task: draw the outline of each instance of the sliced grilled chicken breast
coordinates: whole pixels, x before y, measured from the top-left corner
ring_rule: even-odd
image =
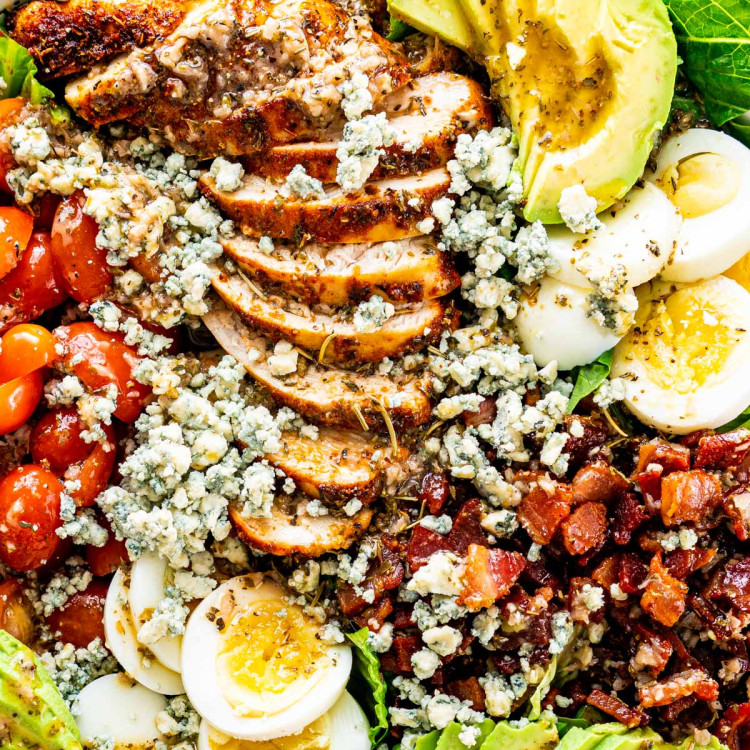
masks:
[[[459,286],[460,277],[448,256],[437,248],[435,240],[429,236],[402,239],[395,242],[340,244],[309,243],[300,248],[291,242],[277,241],[271,253],[262,252],[257,240],[239,234],[224,242],[224,250],[259,287],[270,294],[280,293],[310,304],[344,305],[368,299],[376,292],[395,303],[416,302],[446,295]]]
[[[345,502],[355,497],[366,505],[377,496],[381,486],[385,452],[375,434],[339,428],[324,427],[319,429],[317,438],[304,437],[294,430],[282,434],[282,449],[276,453],[267,454],[263,457],[294,480],[298,489],[308,496],[336,502]]]
[[[28,49],[37,62],[42,73],[48,77],[60,77],[83,71],[98,63],[135,47],[142,47],[172,32],[182,19],[188,5],[188,0],[70,0],[63,2],[50,0],[34,0],[16,11],[10,16],[9,29],[14,39]]]
[[[458,134],[480,128],[490,128],[493,121],[491,107],[480,85],[468,77],[446,72],[439,72],[414,80],[385,99],[377,111],[385,112],[396,134],[395,142],[385,149],[371,179],[381,179],[390,176],[412,174],[442,166],[451,158]],[[323,140],[278,146],[261,155],[245,158],[245,167],[249,173],[278,178],[285,178],[296,164],[303,165],[308,174],[326,183],[336,183],[338,161],[336,152],[344,130],[334,129],[325,134]]]
[[[318,352],[326,345],[321,359],[327,362],[377,362],[386,357],[391,358],[420,349],[438,340],[444,330],[455,327],[457,316],[454,308],[440,299],[404,305],[378,328],[371,331],[359,331],[351,319],[347,320],[338,315],[315,312],[307,305],[279,297],[260,297],[241,276],[217,273],[212,281],[214,288],[224,301],[255,329],[263,332],[275,341],[285,340],[310,351]]]
[[[240,362],[257,382],[266,387],[278,402],[323,425],[357,428],[364,424],[381,432],[386,428],[384,413],[396,429],[406,429],[426,423],[430,417],[430,402],[427,393],[429,383],[419,378],[397,380],[377,374],[366,374],[325,367],[301,358],[297,374],[282,378],[274,376],[267,361],[273,350],[270,341],[261,335],[250,330],[235,313],[217,302],[211,311],[202,317],[204,322],[224,350]]]
[[[236,507],[230,505],[229,516],[241,538],[253,548],[269,554],[284,556],[297,555],[308,557],[318,557],[328,552],[346,549],[364,533],[369,526],[374,512],[368,508],[362,509],[352,517],[327,515],[321,516],[309,516],[304,511],[305,501],[300,498],[301,512],[274,506],[270,517],[260,518],[244,518]]]
[[[425,233],[416,228],[419,222],[431,216],[430,208],[434,200],[446,196],[452,179],[445,168],[437,168],[418,175],[391,178],[367,184],[362,192],[348,196],[337,185],[325,188],[325,198],[303,200],[287,197],[281,191],[283,183],[253,175],[246,175],[239,190],[230,193],[217,191],[213,177],[205,173],[200,179],[201,189],[221,210],[241,227],[244,233],[253,236],[265,235],[298,241],[308,239],[320,242],[378,242],[415,236]]]
[[[348,16],[342,9],[327,0],[195,0],[181,22],[169,35],[141,48],[136,48],[70,82],[65,90],[68,103],[84,119],[96,126],[122,119],[154,131],[178,151],[202,157],[247,154],[316,134],[341,119],[342,92],[338,87],[359,72],[367,78],[367,89],[376,103],[412,78],[404,56],[391,44],[376,34],[361,16]]]

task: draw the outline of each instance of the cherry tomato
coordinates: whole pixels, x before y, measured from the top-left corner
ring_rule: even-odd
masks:
[[[56,610],[47,618],[47,622],[53,633],[60,633],[61,641],[72,644],[77,648],[86,648],[95,638],[100,638],[103,644],[105,637],[103,621],[104,606],[109,582],[98,579],[93,579],[85,590],[72,595],[62,607]]]
[[[51,232],[53,260],[63,287],[71,297],[80,302],[91,302],[101,295],[109,288],[112,278],[106,262],[107,249],[97,247],[96,240],[98,229],[96,222],[82,210],[86,200],[82,191],[78,191],[62,201],[56,212]]]
[[[27,246],[33,230],[33,216],[12,206],[0,206],[0,278],[8,274],[17,264]]]
[[[108,541],[101,547],[95,547],[90,545],[86,547],[86,559],[91,573],[96,576],[103,576],[111,574],[119,568],[121,564],[129,559],[124,541],[117,540],[105,518],[97,518],[98,522],[108,530],[109,534]]]
[[[23,593],[22,583],[18,579],[9,578],[0,584],[0,629],[5,630],[22,642],[28,645],[32,642],[35,636],[34,614],[31,605]]]
[[[61,197],[52,193],[45,193],[39,200],[37,207],[37,213],[34,219],[34,228],[47,231],[51,231],[54,222],[54,218],[61,201]]]
[[[26,103],[24,99],[19,97],[0,100],[0,127],[6,127],[14,122]],[[0,152],[0,189],[7,193],[12,193],[12,192],[6,181],[6,173],[17,166],[11,153],[7,152]]]
[[[144,320],[139,314],[137,310],[122,304],[116,302],[114,303],[126,316],[136,318],[145,329],[151,332],[165,337],[171,339],[171,343],[167,349],[163,350],[163,354],[176,354],[180,352],[182,348],[183,340],[182,330],[180,326],[176,326],[171,328],[167,328],[151,320]]]
[[[0,281],[0,334],[13,324],[24,322],[36,318],[43,312],[64,302],[67,296],[62,288],[52,265],[51,242],[49,232],[34,232],[26,249],[16,267]]]
[[[6,382],[39,369],[53,362],[58,356],[55,348],[57,341],[51,332],[38,324],[19,324],[12,328],[3,335],[0,346],[0,382]]]
[[[30,438],[30,450],[33,461],[38,464],[46,462],[52,472],[61,475],[72,465],[86,460],[92,450],[92,446],[81,439],[80,434],[84,427],[75,407],[72,407],[48,412],[42,416],[33,429]]]
[[[54,474],[37,465],[29,464],[15,468],[0,481],[0,560],[15,570],[21,572],[33,570],[43,565],[54,553],[60,540],[55,532],[60,525],[60,510],[62,485]]]
[[[124,337],[119,333],[104,332],[91,322],[79,322],[57,328],[54,333],[64,347],[63,361],[68,368],[72,370],[89,389],[96,391],[113,382],[118,388],[117,407],[114,413],[120,420],[130,424],[136,420],[151,392],[150,388],[137,382],[132,375],[133,368],[141,361],[134,348],[124,343]]]
[[[15,431],[27,421],[38,405],[42,395],[44,382],[42,372],[38,370],[13,380],[0,386],[0,435],[4,435]]]
[[[158,256],[152,256],[150,257],[145,254],[140,254],[133,257],[129,258],[128,262],[131,268],[138,272],[148,283],[155,283],[163,279],[167,271],[158,263]]]

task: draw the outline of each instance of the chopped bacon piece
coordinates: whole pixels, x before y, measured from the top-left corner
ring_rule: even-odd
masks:
[[[577,507],[572,514],[561,523],[563,541],[568,552],[573,555],[581,555],[593,549],[604,540],[607,529],[606,507],[602,503],[588,502]]]
[[[466,559],[466,576],[467,584],[459,599],[470,611],[478,611],[491,605],[508,594],[526,565],[526,558],[519,553],[496,549],[491,549],[471,543]]]
[[[743,541],[747,541],[750,536],[750,487],[744,483],[730,489],[727,493],[722,503],[724,511],[732,522],[732,529],[738,540]]]
[[[619,472],[606,462],[601,459],[582,467],[575,475],[572,482],[572,504],[576,505],[590,501],[603,503],[607,505],[621,497],[630,487],[630,482]]]
[[[618,582],[622,591],[627,594],[637,594],[647,577],[648,571],[645,565],[635,553],[623,553],[620,558],[618,573]]]
[[[698,594],[691,594],[688,598],[688,603],[693,612],[718,638],[727,640],[731,638],[732,630],[729,619],[725,612],[713,602]]]
[[[663,565],[661,552],[657,552],[652,557],[649,568],[650,576],[644,593],[641,599],[641,607],[656,621],[668,627],[672,627],[685,611],[686,603],[687,585],[670,575],[669,571]]]
[[[698,702],[698,698],[693,694],[681,698],[664,708],[662,714],[664,720],[668,722],[674,722],[680,714]]]
[[[405,603],[396,603],[395,612],[393,622],[395,628],[399,630],[404,630],[417,625],[413,618],[413,604]]]
[[[595,606],[598,602],[589,595],[597,592],[600,596],[603,590],[591,579],[584,577],[573,577],[570,582],[567,598],[567,604],[572,620],[576,622],[587,624],[591,622],[600,622],[604,614],[605,598],[601,596],[601,606]]]
[[[423,478],[418,496],[419,501],[426,504],[431,514],[436,515],[440,512],[450,495],[450,486],[447,478],[444,474],[428,472]]]
[[[479,406],[479,411],[474,411],[464,410],[461,415],[466,426],[473,427],[483,424],[489,424],[493,422],[497,414],[497,403],[495,398],[484,397]]]
[[[651,517],[645,506],[641,504],[634,493],[626,493],[614,506],[612,510],[613,516],[610,527],[613,540],[618,545],[624,545],[629,543],[633,533]]]
[[[675,472],[663,478],[661,482],[661,516],[665,526],[677,525],[687,521],[697,522],[702,520],[718,505],[722,498],[722,486],[718,477],[701,469],[696,469],[691,471]]]
[[[379,601],[384,596],[385,592],[398,587],[403,579],[405,571],[397,553],[392,551],[386,545],[381,545],[377,557],[370,564],[364,581],[357,587],[347,583],[339,585],[336,592],[340,607],[347,616],[353,616],[361,613]],[[368,595],[370,591],[374,592],[373,596]]]
[[[676,674],[663,681],[649,683],[638,689],[639,703],[645,708],[669,705],[689,695],[695,695],[699,700],[712,701],[718,699],[719,685],[702,669],[689,669]]]
[[[722,578],[720,588],[717,595],[711,598],[723,598],[727,600],[737,609],[745,613],[750,613],[750,557],[746,557],[738,561],[727,565]]]
[[[378,632],[387,618],[393,611],[394,607],[390,597],[383,597],[380,601],[353,618],[360,627],[368,627],[371,631]]]
[[[485,711],[486,706],[485,701],[485,695],[484,691],[480,685],[477,677],[472,676],[465,679],[454,680],[447,683],[446,688],[447,693],[456,697],[463,701],[468,701],[474,710],[479,711]]]
[[[639,458],[636,473],[644,472],[650,464],[656,464],[662,467],[664,476],[674,471],[684,471],[690,469],[690,452],[688,447],[658,439],[641,445],[639,451]]]
[[[618,574],[620,559],[620,555],[616,554],[604,559],[594,570],[591,575],[594,581],[605,588],[606,591],[609,591],[610,587],[619,581]]]
[[[393,638],[391,649],[380,657],[382,670],[397,674],[409,674],[413,673],[413,667],[411,661],[412,656],[423,647],[421,636],[411,635],[398,635]]]
[[[731,705],[714,727],[713,731],[720,741],[727,745],[732,750],[743,750],[750,745],[750,702],[739,704]]]
[[[420,525],[414,527],[408,546],[407,557],[409,566],[412,572],[417,570],[424,565],[432,554],[439,551],[450,551],[451,549],[448,538]]]
[[[473,499],[463,504],[454,520],[452,528],[447,538],[451,551],[463,557],[472,544],[485,546],[489,544],[486,532],[481,528],[482,510],[481,502],[477,499]]]
[[[648,513],[652,515],[658,513],[660,505],[661,491],[661,483],[663,472],[663,468],[658,464],[651,464],[643,471],[637,472],[634,477],[640,488]]]
[[[609,431],[606,424],[600,418],[575,415],[570,415],[565,417],[565,427],[569,435],[564,450],[569,456],[569,465],[573,468],[579,467],[591,459],[606,442],[609,438]],[[570,428],[574,423],[579,426],[572,431]],[[573,437],[573,432],[579,433],[579,437]]]
[[[716,554],[716,549],[706,549],[695,548],[687,550],[678,549],[668,553],[664,559],[665,565],[673,577],[684,580],[697,570],[710,562]]]
[[[695,466],[713,469],[730,469],[738,467],[750,451],[750,430],[740,429],[723,434],[707,435],[699,439],[695,460]]]
[[[635,672],[641,671],[645,666],[655,679],[665,669],[674,649],[668,637],[640,623],[636,623],[633,628],[639,639],[637,652],[631,661]]]
[[[534,486],[522,501],[518,510],[518,519],[534,543],[545,545],[550,542],[561,523],[570,513],[572,494],[571,486],[555,483],[554,492],[550,495],[539,485]]]
[[[633,709],[616,696],[608,694],[598,689],[593,689],[587,698],[587,703],[602,711],[604,713],[614,718],[631,729],[646,724],[648,719],[642,709],[638,708]]]

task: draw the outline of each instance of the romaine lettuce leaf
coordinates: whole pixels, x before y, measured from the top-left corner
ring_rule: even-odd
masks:
[[[380,670],[379,659],[367,643],[369,629],[365,627],[348,636],[354,647],[354,660],[352,678],[349,685],[349,690],[363,707],[368,716],[371,726],[369,733],[370,740],[373,747],[377,746],[386,737],[388,730],[388,710],[386,704],[386,697],[387,687]]]
[[[36,78],[37,68],[29,52],[22,46],[3,33],[0,37],[0,77],[5,85],[0,92],[0,99],[15,97],[22,97],[28,99],[30,103],[37,104],[48,98],[53,96],[53,92],[39,82]]]
[[[588,364],[578,368],[574,371],[575,381],[574,389],[570,397],[568,407],[568,413],[571,413],[581,400],[595,391],[608,377],[611,369],[613,354],[613,350],[609,350],[601,355],[594,361]]]

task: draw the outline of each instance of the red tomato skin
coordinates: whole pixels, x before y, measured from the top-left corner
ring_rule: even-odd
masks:
[[[34,371],[50,364],[57,358],[56,345],[57,341],[50,331],[37,324],[19,324],[10,329],[3,335],[0,350],[0,382],[6,382]]]
[[[130,560],[127,551],[124,541],[116,539],[106,519],[98,518],[99,523],[105,527],[109,533],[108,541],[101,547],[87,546],[85,554],[90,571],[95,576],[106,576],[116,571],[122,563]]]
[[[141,360],[133,347],[126,345],[121,334],[117,333],[104,332],[91,322],[79,322],[57,328],[54,334],[64,347],[63,361],[68,368],[72,370],[89,389],[96,391],[113,382],[118,388],[117,407],[114,413],[117,418],[127,423],[133,423],[140,414],[146,401],[150,395],[151,389],[135,380],[132,375],[132,371]]]
[[[19,572],[25,572],[39,568],[53,555],[60,541],[55,531],[60,525],[60,505],[63,488],[58,479],[52,473],[37,465],[27,464],[16,468],[0,480],[0,561]]]
[[[52,472],[61,475],[72,465],[86,460],[93,448],[79,436],[84,427],[75,407],[71,407],[48,412],[42,416],[33,429],[30,438],[30,450],[33,462],[38,464],[46,462]]]
[[[50,233],[39,231],[33,233],[28,245],[15,268],[0,281],[0,335],[14,324],[25,322],[36,318],[45,311],[57,306],[66,300],[67,296],[60,284],[52,264]]]
[[[34,228],[40,230],[51,231],[54,222],[54,218],[61,201],[61,197],[52,193],[45,193],[39,200],[37,206],[38,212],[34,218]]]
[[[0,279],[8,274],[17,264],[27,246],[33,230],[33,216],[12,206],[0,206]]]
[[[89,303],[102,295],[110,286],[112,277],[106,262],[107,250],[96,246],[98,226],[94,220],[83,211],[86,199],[82,191],[78,191],[61,202],[56,212],[51,232],[53,261],[63,287],[70,296],[77,301]]]
[[[60,633],[60,637],[63,642],[72,644],[77,648],[85,648],[94,640],[99,637],[104,644],[105,638],[103,621],[104,605],[108,588],[108,581],[94,578],[84,591],[74,593],[61,608],[56,610],[47,618],[47,622],[53,633]]]
[[[116,453],[116,445],[114,435],[114,430],[111,425],[102,425],[104,431],[107,436],[107,442],[96,442],[89,456],[82,462],[69,467],[63,476],[67,480],[80,482],[80,487],[70,493],[78,507],[88,507],[93,505],[97,496],[106,489],[114,468]]]
[[[44,382],[42,372],[38,370],[13,380],[0,386],[0,436],[13,432],[25,424],[36,408],[41,399]]]

